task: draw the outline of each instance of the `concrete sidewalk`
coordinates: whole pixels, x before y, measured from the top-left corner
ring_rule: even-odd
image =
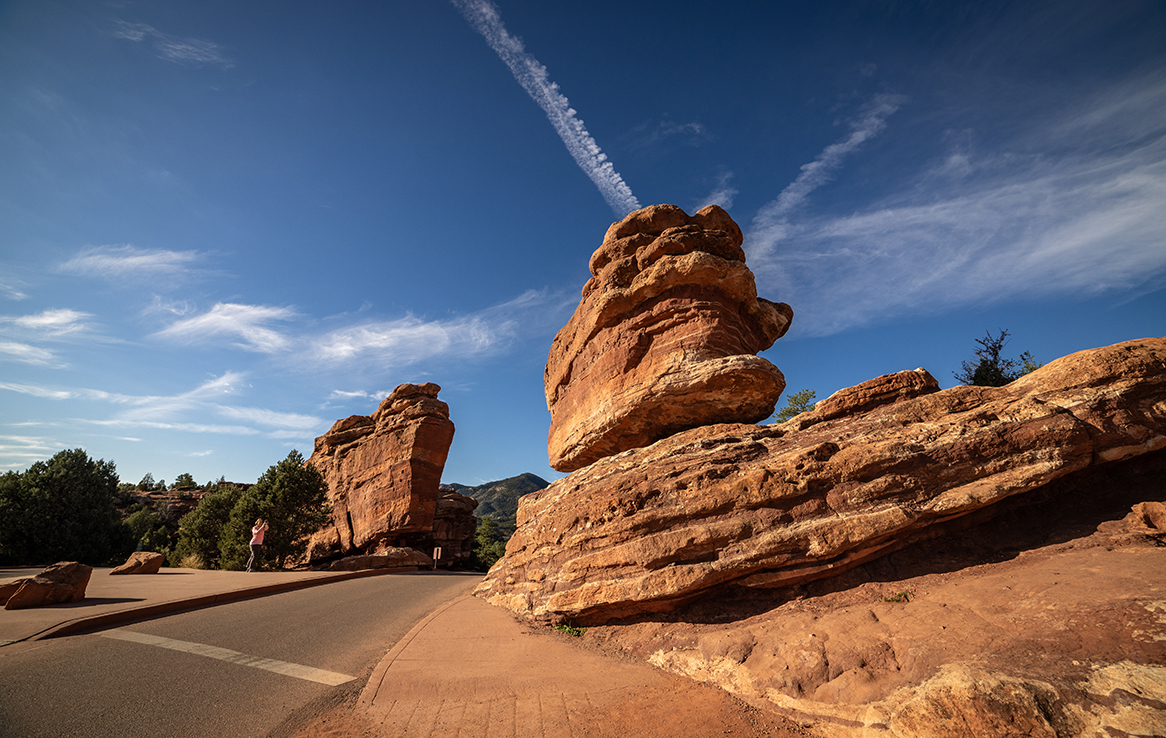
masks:
[[[112,568],[95,567],[86,590],[86,598],[77,602],[46,607],[15,610],[0,610],[0,647],[13,643],[60,636],[112,627],[121,624],[238,600],[361,577],[414,571],[416,567],[337,572],[305,571],[242,572],[175,568],[164,568],[157,574],[108,575]],[[0,569],[0,583],[14,579],[34,576],[44,570],[40,567],[25,569]]]
[[[466,595],[438,609],[415,627],[382,660],[363,691],[354,716],[377,738],[453,738],[457,736],[521,736],[525,738],[612,738],[692,736],[789,736],[806,734],[776,716],[749,707],[719,689],[655,669],[641,661],[588,649],[585,638],[577,638],[546,628],[524,624],[507,611]],[[308,731],[307,735],[349,735],[343,731],[333,733]]]

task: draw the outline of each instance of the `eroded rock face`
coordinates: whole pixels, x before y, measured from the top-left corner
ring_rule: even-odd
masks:
[[[132,553],[125,563],[111,570],[110,575],[137,574],[158,574],[165,558],[161,553],[140,551]]]
[[[833,577],[786,589],[729,588],[664,615],[587,629],[585,638],[597,646],[646,660],[660,668],[716,686],[813,727],[821,738],[867,738],[875,734],[905,738],[1040,736],[1166,735],[1166,529],[1154,522],[1166,499],[1166,449],[1114,463],[1092,466],[955,522],[960,526]]]
[[[552,416],[548,445],[551,466],[561,471],[576,470],[612,454],[648,445],[677,432],[712,423],[757,422],[771,415],[785,384],[780,370],[755,354],[768,348],[790,327],[791,307],[757,297],[753,275],[745,263],[741,231],[724,210],[713,204],[690,216],[674,205],[656,205],[637,211],[611,227],[589,263],[592,276],[583,289],[581,302],[567,325],[558,333],[550,350],[544,378],[546,401]]]
[[[477,520],[474,513],[479,504],[477,500],[447,488],[443,488],[437,504],[433,528],[433,548],[441,548],[441,557],[437,562],[438,566],[445,568],[458,567],[466,563],[471,556],[473,539],[477,528]]]
[[[327,434],[316,439],[315,448],[307,463],[314,464],[328,482],[333,524],[313,537],[310,549],[314,558],[369,551],[407,534],[427,534],[432,531],[439,495],[440,479],[455,430],[446,404],[436,398],[441,387],[432,383],[399,385],[371,416],[354,416],[338,421]]]
[[[779,426],[728,424],[696,428],[598,462],[522,499],[518,512],[518,530],[476,594],[529,618],[589,624],[668,609],[722,585],[762,588],[786,587],[829,577],[937,532],[946,524],[1082,469],[1166,448],[1166,338],[1133,341],[1064,357],[1002,388],[958,387],[939,392],[934,379],[921,370],[885,376],[839,392],[810,412]]]
[[[5,604],[5,609],[10,610],[38,607],[78,601],[83,599],[92,573],[92,567],[78,562],[60,562],[48,567],[42,572],[34,577],[21,580],[15,592],[10,595]]]

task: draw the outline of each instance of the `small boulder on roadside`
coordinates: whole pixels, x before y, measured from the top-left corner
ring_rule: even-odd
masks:
[[[93,571],[93,567],[77,562],[59,562],[50,566],[34,577],[18,581],[20,585],[5,603],[5,610],[24,609],[73,602],[84,599],[86,589]]]
[[[161,553],[141,551],[132,553],[126,563],[119,566],[110,571],[110,575],[131,574],[157,574],[164,563],[164,557]]]
[[[0,583],[0,605],[6,603],[9,598],[16,592],[26,579],[21,578],[9,581],[4,583]]]

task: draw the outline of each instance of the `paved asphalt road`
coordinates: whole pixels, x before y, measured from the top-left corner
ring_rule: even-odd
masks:
[[[18,644],[0,649],[0,738],[218,738],[260,738],[283,726],[301,709],[361,687],[383,655],[425,615],[479,583],[481,574],[418,573],[351,580],[199,610],[92,634]]]

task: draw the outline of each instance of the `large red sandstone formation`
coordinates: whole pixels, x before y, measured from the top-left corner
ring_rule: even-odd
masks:
[[[834,394],[814,410],[779,426],[725,424],[689,429],[648,446],[605,458],[520,500],[517,533],[476,594],[529,618],[587,624],[665,610],[726,584],[761,589],[793,586],[834,575],[920,539],[937,535],[944,525],[1082,469],[1166,448],[1166,338],[1133,341],[1067,356],[1001,388],[962,386],[942,391],[923,369],[885,376]]]
[[[438,501],[440,480],[454,432],[447,404],[437,399],[440,387],[433,383],[399,385],[371,416],[353,416],[336,422],[326,434],[316,439],[315,449],[308,461],[321,472],[328,484],[333,523],[314,537],[310,548],[312,559],[351,553],[372,553],[376,548],[400,542],[407,545],[432,534]]]
[[[1166,492],[1166,449],[1118,462],[1095,465],[997,505],[990,520],[909,546],[836,577],[785,590],[742,589],[699,600],[667,616],[587,629],[585,639],[726,690],[746,700],[814,726],[813,734],[822,738],[951,738],[1134,736],[1166,735]]]
[[[556,337],[549,354],[544,381],[547,404],[552,416],[548,447],[551,467],[568,472],[624,450],[642,447],[680,431],[713,423],[761,421],[771,414],[785,384],[780,370],[755,354],[770,347],[788,329],[793,314],[788,305],[758,298],[753,275],[745,264],[741,231],[724,210],[712,204],[690,217],[675,205],[656,205],[635,212],[610,227],[602,244],[590,259],[591,274],[574,315]]]

